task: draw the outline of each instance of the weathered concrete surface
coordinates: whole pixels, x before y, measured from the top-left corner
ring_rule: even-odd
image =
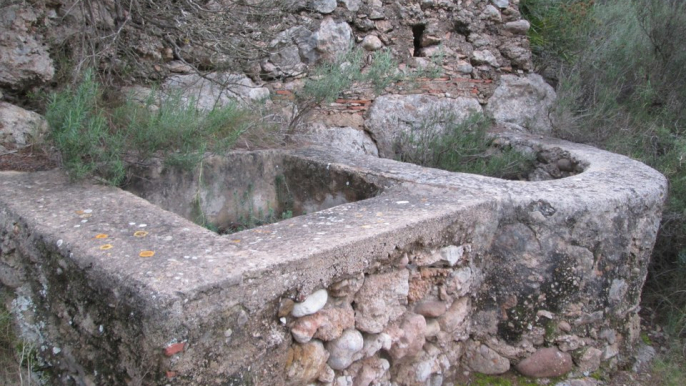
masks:
[[[626,360],[634,342],[637,306],[666,191],[665,177],[638,162],[585,146],[558,141],[510,137],[510,142],[539,152],[561,147],[584,172],[561,179],[536,182],[512,181],[434,170],[369,156],[340,154],[330,149],[307,149],[284,152],[281,159],[299,163],[298,170],[314,169],[340,175],[354,175],[382,189],[381,195],[222,237],[122,190],[69,182],[60,172],[0,174],[0,281],[15,292],[13,311],[26,337],[36,342],[40,353],[58,377],[73,377],[77,384],[119,385],[128,383],[190,385],[250,382],[255,384],[296,385],[316,379],[390,379],[408,385],[418,385],[450,375],[464,358],[475,357],[468,349],[482,346],[515,365],[546,344],[571,353],[586,346],[613,353],[606,361]],[[389,313],[371,333],[363,332],[364,346],[358,351],[358,341],[345,361],[336,360],[336,368],[353,361],[344,371],[323,364],[328,348],[317,337],[302,345],[293,341],[290,330],[301,318],[291,315],[292,301],[301,303],[317,290],[326,289],[329,294],[325,307],[309,317],[324,318],[351,331],[349,318],[325,316],[358,310],[358,294],[365,282],[373,284],[380,277],[391,277],[396,294],[408,294],[397,306],[408,305],[405,314]],[[438,318],[414,314],[415,304],[443,301],[447,311]],[[463,251],[448,260],[442,251]],[[612,343],[594,332],[616,337]],[[334,332],[318,335],[322,339],[334,338]]]

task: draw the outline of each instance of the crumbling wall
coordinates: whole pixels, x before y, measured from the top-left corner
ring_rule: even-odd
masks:
[[[222,103],[229,99],[255,100],[269,98],[288,104],[313,66],[330,59],[352,47],[358,47],[368,52],[388,50],[399,63],[398,72],[408,74],[419,69],[436,68],[442,73],[439,78],[393,84],[381,94],[430,94],[444,98],[469,97],[484,105],[492,96],[502,74],[523,74],[532,70],[531,56],[526,35],[529,25],[520,15],[517,1],[454,0],[414,1],[349,0],[284,1],[266,0],[243,2],[229,0],[211,1],[201,5],[191,1],[146,3],[135,0],[124,2],[104,0],[85,2],[61,1],[10,2],[2,6],[3,15],[0,25],[0,87],[6,100],[23,106],[26,94],[36,89],[53,87],[50,82],[70,80],[70,75],[93,65],[116,85],[159,83],[163,88],[181,89],[196,97],[201,107],[213,106],[217,99]],[[334,103],[322,107],[312,120],[330,126],[362,129],[365,114],[376,94],[362,87],[351,90]]]

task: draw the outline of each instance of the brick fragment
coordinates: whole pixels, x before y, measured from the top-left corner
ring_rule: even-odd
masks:
[[[168,346],[164,349],[164,355],[168,357],[169,357],[182,351],[184,351],[183,350],[185,346],[185,342],[181,342],[179,343],[175,343]]]

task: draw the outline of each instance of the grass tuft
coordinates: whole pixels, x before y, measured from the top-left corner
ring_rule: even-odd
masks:
[[[36,384],[35,379],[37,375],[33,372],[36,370],[37,354],[35,349],[31,346],[27,344],[16,335],[12,315],[6,307],[6,295],[3,289],[0,289],[0,384],[5,385],[10,385],[25,386]]]

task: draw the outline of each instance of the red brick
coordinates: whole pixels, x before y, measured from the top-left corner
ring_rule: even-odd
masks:
[[[371,102],[369,100],[353,99],[338,99],[337,98],[336,103],[349,103],[366,104]]]
[[[183,351],[185,344],[185,342],[181,342],[179,343],[175,343],[168,346],[164,349],[164,355],[168,357],[169,357],[182,351]]]

